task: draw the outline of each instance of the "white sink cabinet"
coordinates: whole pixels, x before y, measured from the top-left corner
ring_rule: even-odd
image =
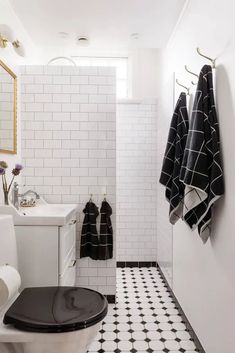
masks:
[[[28,287],[51,286],[74,286],[76,277],[76,205],[51,205],[46,203],[30,209],[16,211],[13,206],[0,206],[0,213],[7,214],[12,214],[14,220],[17,244],[18,258],[18,267],[22,280],[22,284],[21,289]]]

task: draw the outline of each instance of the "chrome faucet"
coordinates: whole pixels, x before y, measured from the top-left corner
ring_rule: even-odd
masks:
[[[30,194],[31,194],[35,195],[36,199],[40,199],[40,195],[36,192],[33,190],[29,190],[24,193],[20,194],[19,193],[19,186],[17,182],[14,182],[12,192],[12,203],[16,209],[19,209],[19,197],[24,197]]]

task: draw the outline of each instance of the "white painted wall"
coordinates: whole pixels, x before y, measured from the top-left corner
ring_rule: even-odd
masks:
[[[159,87],[161,80],[160,81],[161,73],[161,54],[160,50],[156,49],[136,49],[128,52],[129,61],[129,73],[131,78],[130,83],[130,88],[131,98],[138,99],[155,99],[159,96],[160,92],[160,87]]]
[[[17,142],[17,154],[13,155],[0,153],[0,160],[6,160],[9,166],[8,175],[10,180],[11,169],[15,166],[13,165],[21,161],[21,136],[20,117],[21,113],[20,108],[20,74],[18,66],[20,64],[24,64],[35,60],[39,60],[40,56],[39,50],[35,47],[26,31],[13,10],[8,0],[0,0],[0,23],[3,24],[8,25],[12,30],[18,40],[23,43],[26,53],[26,57],[21,57],[17,54],[16,54],[11,45],[4,49],[0,49],[0,58],[17,76]],[[2,188],[0,186],[0,202],[4,201],[3,200]],[[18,181],[21,180],[19,176]]]
[[[199,72],[203,64],[208,62],[197,55],[196,50],[197,45],[204,52],[212,57],[217,57],[217,68],[216,89],[218,112],[224,161],[224,169],[226,189],[226,196],[217,203],[213,218],[213,228],[211,237],[207,244],[203,245],[196,231],[192,233],[182,222],[178,222],[173,231],[173,288],[176,295],[207,353],[233,353],[235,345],[234,329],[235,325],[235,307],[234,302],[235,280],[235,266],[234,205],[235,183],[234,175],[235,165],[234,153],[235,147],[234,133],[235,129],[235,109],[234,105],[235,97],[235,67],[234,63],[235,53],[235,24],[234,20],[235,4],[230,0],[221,1],[203,0],[190,1],[185,12],[164,55],[164,77],[162,89],[164,98],[169,97],[160,114],[161,119],[170,121],[169,109],[172,105],[171,97],[172,93],[167,90],[165,84],[174,71],[182,82],[189,83],[192,78],[184,73],[184,65],[188,64],[191,70]]]
[[[157,167],[157,107],[156,100],[141,101],[128,101],[117,104],[117,261],[156,261],[156,249],[157,195],[157,185],[156,181]]]
[[[26,56],[24,57],[19,56],[14,50],[11,44],[8,45],[7,48],[1,49],[0,47],[0,59],[6,63],[9,66],[15,67],[16,65],[21,64],[30,63],[36,60],[40,60],[40,50],[36,48],[28,34],[25,30],[23,25],[12,8],[8,0],[0,0],[0,24],[3,24],[9,26],[15,36],[15,38],[19,40],[23,45],[25,49]]]

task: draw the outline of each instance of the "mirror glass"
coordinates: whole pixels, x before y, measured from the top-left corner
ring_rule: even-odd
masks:
[[[0,153],[8,153],[15,154],[17,153],[16,128],[16,95],[17,79],[15,74],[0,60]]]

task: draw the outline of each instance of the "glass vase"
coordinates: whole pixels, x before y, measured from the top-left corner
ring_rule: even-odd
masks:
[[[9,205],[9,192],[7,190],[3,190],[4,196],[4,203],[5,205]]]

